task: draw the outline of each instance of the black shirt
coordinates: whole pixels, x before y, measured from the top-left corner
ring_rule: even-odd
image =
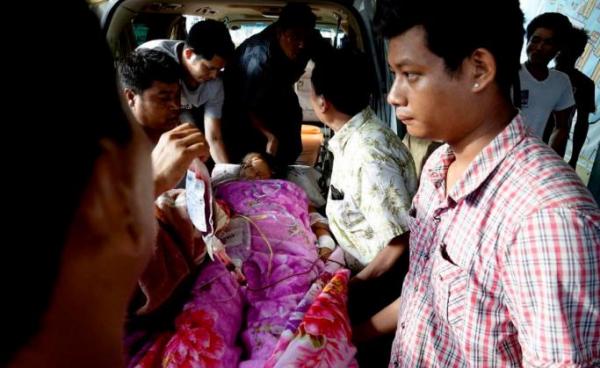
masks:
[[[276,25],[271,25],[261,32],[249,38],[239,46],[227,67],[224,75],[225,91],[225,99],[223,115],[223,138],[230,157],[233,162],[239,162],[247,152],[264,152],[266,147],[266,137],[253,127],[248,115],[250,110],[265,122],[265,127],[275,135],[279,141],[277,156],[283,163],[293,164],[302,151],[301,134],[302,110],[294,90],[294,84],[302,75],[308,62],[316,47],[307,47],[297,60],[290,60],[283,52],[278,42]],[[317,43],[308,41],[309,45]],[[315,34],[321,37],[315,29]]]

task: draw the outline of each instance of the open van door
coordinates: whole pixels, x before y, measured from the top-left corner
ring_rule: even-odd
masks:
[[[237,30],[255,27],[257,32],[276,20],[279,11],[287,2],[278,0],[183,0],[167,2],[157,2],[150,0],[88,0],[92,8],[99,17],[110,47],[116,59],[123,56],[145,41],[160,38],[183,39],[186,33],[186,26],[192,18],[213,19],[225,22],[233,35]],[[307,0],[306,2],[317,16],[317,28],[338,48],[345,42],[353,42],[354,46],[366,53],[371,60],[374,78],[372,91],[373,95],[371,106],[379,117],[393,128],[397,127],[393,115],[386,101],[386,93],[389,88],[390,80],[385,58],[385,42],[376,36],[373,27],[376,0]],[[247,36],[253,34],[248,31]]]

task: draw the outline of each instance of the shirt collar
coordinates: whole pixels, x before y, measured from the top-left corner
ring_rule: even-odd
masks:
[[[456,202],[472,193],[482,185],[482,184],[501,163],[508,155],[528,134],[521,117],[518,115],[478,154],[462,176],[447,195]],[[440,148],[442,150],[436,163],[430,167],[427,173],[428,180],[432,182],[434,186],[443,192],[448,169],[449,165],[453,162],[455,158],[454,153],[449,145],[445,145]]]
[[[372,118],[374,113],[369,106],[354,116],[345,124],[342,127],[329,141],[328,146],[329,150],[335,155],[343,151],[348,141],[355,131],[356,131],[366,122]]]

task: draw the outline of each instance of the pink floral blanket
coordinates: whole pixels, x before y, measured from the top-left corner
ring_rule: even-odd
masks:
[[[307,198],[302,189],[290,182],[278,180],[238,181],[225,183],[216,188],[215,196],[231,208],[232,222],[237,223],[238,230],[229,230],[227,251],[240,268],[246,280],[241,283],[224,264],[216,261],[205,263],[195,282],[188,300],[176,320],[174,330],[160,333],[143,353],[132,360],[130,366],[143,367],[345,367],[357,366],[354,359],[355,349],[351,342],[351,332],[346,307],[349,271],[341,268],[336,262],[323,263],[318,259],[314,236],[309,226]]]

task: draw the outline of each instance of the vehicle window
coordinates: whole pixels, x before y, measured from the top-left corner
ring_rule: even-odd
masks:
[[[132,26],[135,39],[136,46],[138,46],[148,40],[148,36],[149,28],[147,25],[139,23],[133,23]]]
[[[230,28],[230,32],[234,43],[236,47],[240,45],[244,40],[260,32],[270,24],[264,23],[255,23],[253,24],[234,25]]]
[[[251,22],[253,23],[239,24],[234,24],[229,26],[231,37],[236,47],[240,45],[246,39],[260,32],[270,24],[269,22]],[[336,45],[339,47],[344,42],[344,38],[348,36],[341,30],[339,32],[330,26],[317,26],[317,28],[325,39],[329,40],[332,45]],[[186,32],[196,23],[205,19],[206,17],[185,15]],[[139,34],[147,35],[147,28],[143,25],[138,25],[140,28]],[[138,33],[135,29],[135,24],[134,26],[134,31],[136,34],[136,41],[138,37]],[[225,23],[228,23],[228,19],[224,19]],[[334,41],[337,36],[337,42]]]

